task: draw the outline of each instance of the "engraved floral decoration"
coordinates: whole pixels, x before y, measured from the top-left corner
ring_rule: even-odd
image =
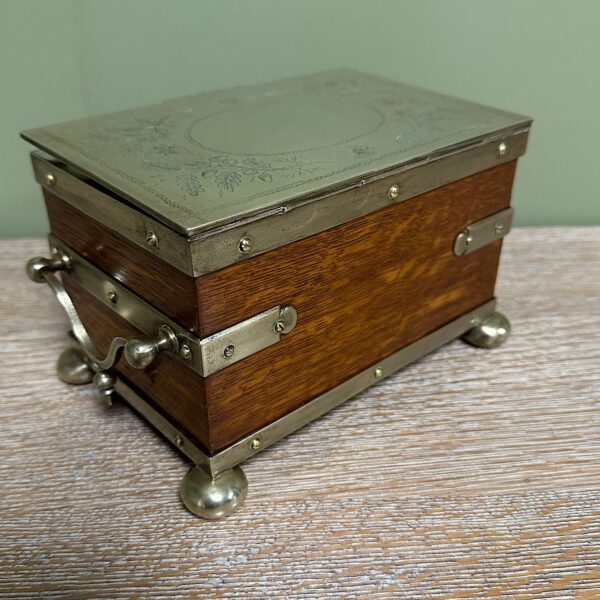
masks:
[[[249,194],[263,195],[334,175],[339,178],[345,170],[368,168],[383,160],[394,161],[400,154],[433,142],[437,144],[457,133],[482,127],[483,122],[477,119],[478,114],[485,116],[485,123],[489,128],[490,114],[479,113],[479,107],[447,98],[439,97],[417,89],[376,78],[366,79],[347,72],[328,77],[318,77],[285,87],[275,87],[259,93],[222,92],[212,97],[210,110],[194,97],[164,107],[160,112],[124,114],[118,119],[100,121],[86,131],[92,146],[105,154],[118,155],[128,160],[129,171],[141,174],[140,184],[169,205],[177,201],[174,197],[158,191],[171,189],[170,185],[175,184],[184,198],[192,199],[205,194],[221,197],[229,197],[249,183],[256,183],[247,190]],[[198,119],[198,114],[212,114],[208,110],[222,111],[223,106],[246,106],[276,98],[324,98],[364,105],[377,110],[384,120],[381,128],[385,133],[375,136],[373,131],[336,145],[335,151],[323,148],[312,152],[299,151],[293,154],[259,155],[229,154],[191,146],[186,136],[190,123]]]
[[[375,154],[377,150],[373,146],[365,145],[355,145],[357,144],[349,146],[355,157],[360,158],[371,156]]]
[[[266,183],[271,183],[275,173],[280,173],[287,179],[313,173],[316,167],[313,161],[304,160],[294,155],[281,160],[276,167],[269,162],[253,157],[239,159],[224,155],[217,155],[198,161],[185,163],[185,167],[194,169],[194,173],[185,173],[177,183],[183,191],[193,196],[198,194],[202,187],[195,172],[198,172],[203,179],[211,179],[217,187],[220,197],[226,192],[233,192],[245,180],[253,181],[257,179]]]
[[[385,109],[388,115],[390,131],[395,134],[393,138],[398,145],[406,149],[420,145],[434,136],[442,137],[446,133],[453,130],[448,128],[456,121],[463,121],[467,115],[464,105],[452,104],[451,99],[446,99],[443,106],[431,98],[427,103],[422,100],[421,93],[414,92],[401,96],[383,91],[376,100],[381,107]],[[475,122],[475,127],[479,126]],[[462,125],[462,130],[466,127]]]
[[[245,181],[260,181],[268,184],[273,182],[275,175],[285,180],[312,175],[318,170],[321,161],[302,158],[297,155],[278,157],[276,164],[256,157],[238,158],[228,155],[210,155],[199,157],[197,151],[193,152],[185,146],[171,143],[172,133],[176,128],[173,118],[168,116],[159,118],[138,118],[132,123],[118,127],[113,126],[105,127],[100,131],[93,131],[88,134],[90,138],[102,143],[118,144],[123,154],[139,160],[144,168],[157,177],[169,173],[173,174],[177,186],[186,197],[196,197],[205,192],[207,181],[215,185],[219,198],[229,192],[233,192]]]
[[[205,191],[203,181],[210,180],[214,184],[221,198],[226,192],[232,192],[245,181],[252,181],[259,180],[266,183],[272,183],[275,172],[281,174],[283,178],[288,179],[313,173],[316,167],[313,161],[304,160],[296,156],[287,157],[274,166],[269,162],[254,157],[239,159],[224,155],[218,155],[199,160],[188,160],[176,165],[171,165],[165,162],[154,160],[145,160],[144,163],[147,168],[155,172],[166,171],[177,171],[175,178],[179,188],[186,196],[194,197]]]

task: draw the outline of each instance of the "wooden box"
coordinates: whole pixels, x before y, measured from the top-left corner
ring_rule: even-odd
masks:
[[[459,335],[485,348],[498,345],[509,335],[509,322],[495,310],[494,288],[502,241],[512,224],[511,191],[517,158],[524,153],[531,121],[523,117],[351,71],[335,71],[285,81],[185,97],[144,108],[26,131],[22,136],[42,150],[32,153],[35,175],[43,190],[50,223],[50,257],[31,260],[27,269],[32,280],[49,283],[68,314],[78,348],[68,348],[59,359],[59,375],[71,384],[94,381],[104,396],[121,395],[196,464],[182,483],[182,500],[196,515],[223,517],[243,501],[247,482],[237,464],[401,367]]]

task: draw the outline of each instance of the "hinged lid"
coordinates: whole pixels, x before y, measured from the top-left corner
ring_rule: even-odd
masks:
[[[257,219],[290,210],[294,205],[368,181],[370,177],[413,164],[419,164],[475,147],[500,134],[504,137],[528,130],[531,120],[523,117],[372,76],[343,70],[259,85],[190,96],[142,108],[26,131],[22,137],[72,166],[184,236],[191,236],[248,218]]]

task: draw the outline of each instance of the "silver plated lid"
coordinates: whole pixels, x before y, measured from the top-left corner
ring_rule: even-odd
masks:
[[[531,119],[346,69],[282,81],[190,96],[136,109],[25,131],[21,136],[48,153],[59,158],[176,231],[189,236],[245,219],[287,210],[297,202],[304,202],[386,171],[473,146],[495,133],[521,131],[529,126]]]

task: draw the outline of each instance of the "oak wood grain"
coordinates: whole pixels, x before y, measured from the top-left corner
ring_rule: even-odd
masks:
[[[377,385],[245,463],[250,486],[246,505],[224,522],[202,522],[183,510],[176,489],[187,468],[185,461],[127,406],[104,407],[89,387],[72,388],[55,379],[55,360],[65,343],[66,320],[48,288],[30,283],[23,274],[25,259],[46,252],[45,240],[0,241],[0,312],[4,335],[0,350],[0,595],[4,598],[59,597],[82,598],[394,598],[598,598],[600,576],[600,228],[516,229],[505,240],[497,289],[501,309],[512,319],[513,335],[504,347],[487,353],[455,341]]]
[[[198,313],[194,278],[183,273],[104,225],[81,212],[43,187],[44,195],[51,231],[62,241],[102,270],[110,275],[132,290],[180,325],[194,332],[198,332]]]
[[[270,423],[395,352],[492,298],[502,241],[498,241],[461,258],[453,255],[454,237],[469,224],[509,207],[516,162],[513,161],[446,185],[422,195],[197,279],[201,330],[208,335],[277,305],[291,304],[298,310],[298,325],[277,344],[206,378],[211,450],[216,451]]]
[[[174,307],[169,294],[159,302],[180,313],[185,302],[199,309],[198,329],[204,337],[278,305],[292,304],[299,312],[298,326],[277,344],[203,380],[193,376],[186,382],[186,371],[178,361],[161,361],[147,372],[131,370],[122,360],[117,368],[196,441],[213,454],[288,413],[386,357],[485,302],[493,296],[501,244],[500,240],[465,257],[453,256],[453,240],[465,226],[508,207],[516,164],[515,160],[474,175],[211,274],[196,279],[198,300],[179,294]],[[45,191],[53,231],[84,250],[88,258],[106,270],[117,271],[126,282],[154,304],[164,289],[181,293],[180,280],[190,280],[157,259],[128,242]],[[128,329],[125,322],[75,285],[75,306],[84,312],[91,336],[105,353],[112,338]],[[176,284],[171,288],[169,276],[173,276]]]
[[[205,379],[168,353],[161,353],[150,366],[143,370],[132,368],[121,355],[114,368],[117,374],[145,396],[149,402],[182,432],[206,450],[209,437],[209,427],[206,397]],[[64,285],[75,306],[82,321],[101,356],[105,356],[113,339],[119,335],[128,338],[146,335],[134,328],[129,322],[106,307],[68,274],[62,276]]]

